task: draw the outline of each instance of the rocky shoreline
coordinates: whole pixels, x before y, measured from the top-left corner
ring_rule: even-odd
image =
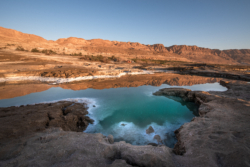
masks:
[[[132,165],[141,166],[154,166],[155,164],[159,166],[164,166],[166,165],[173,166],[173,162],[166,161],[166,156],[170,158],[172,155],[171,149],[165,146],[154,147],[149,145],[147,146],[133,146],[130,144],[123,142],[114,143],[113,135],[105,136],[101,134],[93,134],[83,133],[89,123],[93,123],[93,120],[86,116],[88,113],[86,105],[79,103],[64,101],[59,101],[61,102],[30,105],[15,107],[0,108],[0,123],[1,127],[0,132],[0,166],[114,166],[128,166]]]
[[[61,101],[54,103],[42,103],[38,104],[15,107],[15,106],[4,108],[0,108],[0,116],[1,122],[0,139],[1,141],[18,138],[24,136],[48,129],[54,127],[59,127],[66,131],[71,131],[80,132],[84,131],[87,127],[89,123],[95,122],[87,116],[88,112],[85,104],[78,103],[66,101]]]
[[[113,166],[197,166],[249,166],[250,148],[250,126],[249,122],[250,116],[250,84],[241,81],[233,82],[221,81],[221,84],[229,89],[225,92],[211,92],[191,91],[187,89],[173,88],[163,89],[153,94],[162,96],[177,96],[181,97],[186,101],[192,101],[200,105],[199,110],[199,117],[194,117],[191,122],[185,124],[175,131],[178,141],[173,149],[167,147],[163,145],[154,146],[150,145],[142,146],[134,146],[124,142],[113,142],[112,136],[104,136],[100,134],[81,133],[93,120],[86,116],[87,112],[87,107],[83,104],[71,102],[62,102],[31,105],[16,107],[0,108],[0,122],[1,126],[0,133],[0,166]]]
[[[191,122],[185,124],[175,131],[176,136],[178,141],[172,151],[177,155],[183,155],[181,156],[175,156],[177,162],[182,166],[249,166],[250,158],[249,144],[250,142],[250,126],[249,122],[250,116],[250,86],[245,83],[233,83],[221,81],[221,84],[229,88],[229,90],[225,92],[209,92],[193,91],[186,89],[173,88],[160,90],[153,95],[176,96],[182,97],[186,101],[191,101],[200,105],[199,112],[200,117],[194,117]],[[235,94],[236,90],[238,94]]]

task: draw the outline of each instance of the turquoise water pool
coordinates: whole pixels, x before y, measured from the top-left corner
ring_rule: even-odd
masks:
[[[154,138],[155,135],[160,135],[163,143],[164,144],[172,148],[176,141],[173,132],[186,122],[188,122],[194,117],[198,107],[194,103],[182,101],[179,97],[173,97],[155,96],[151,94],[159,89],[173,87],[168,85],[164,84],[158,87],[152,86],[145,86],[126,88],[115,88],[99,90],[92,89],[80,90],[77,91],[65,89],[58,87],[41,92],[13,98],[0,100],[0,107],[14,106],[46,102],[65,100],[70,100],[87,103],[89,107],[89,116],[95,120],[94,124],[89,126],[85,131],[87,133],[101,133],[105,135],[113,134],[115,141],[125,141],[134,145],[144,145],[150,143],[158,143]],[[228,90],[217,83],[216,83],[212,84],[206,84],[190,86],[182,86],[194,90],[198,90],[209,91],[207,90],[223,91]],[[153,126],[154,132],[150,134],[146,134],[146,130],[149,126]]]

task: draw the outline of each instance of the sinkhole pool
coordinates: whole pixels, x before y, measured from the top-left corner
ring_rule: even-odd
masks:
[[[217,83],[211,84],[204,84],[189,86],[170,86],[166,84],[157,87],[155,86],[145,86],[125,88],[115,88],[99,90],[95,89],[77,90],[77,91],[55,87],[42,92],[28,94],[24,96],[0,100],[0,107],[4,107],[49,102],[64,100],[83,102],[87,103],[89,108],[89,116],[95,120],[94,124],[90,124],[84,132],[89,133],[101,133],[106,136],[110,134],[113,135],[115,141],[125,141],[134,145],[145,145],[149,143],[158,143],[154,136],[157,135],[161,136],[162,143],[170,147],[173,147],[176,141],[174,133],[175,130],[185,123],[190,121],[196,114],[198,109],[197,105],[191,102],[184,102],[181,98],[176,97],[155,96],[151,94],[163,88],[178,87],[188,88],[192,90],[213,91],[225,91],[228,89]],[[149,126],[153,126],[154,132],[147,135],[146,130]]]

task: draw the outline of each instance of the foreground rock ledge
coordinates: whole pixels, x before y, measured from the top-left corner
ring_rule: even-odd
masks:
[[[173,166],[171,149],[165,146],[160,147],[146,146],[133,146],[124,142],[121,142],[110,144],[106,137],[101,134],[91,134],[76,132],[68,132],[64,131],[60,128],[51,128],[40,133],[36,133],[32,136],[13,141],[5,145],[5,148],[1,148],[1,156],[6,150],[5,155],[9,156],[1,159],[0,165],[4,166],[56,166],[60,167],[65,166],[65,167],[72,166],[89,166],[93,167],[112,166],[128,166],[132,165],[139,166]]]
[[[242,82],[233,84],[227,82],[221,81],[222,85],[226,86],[230,89],[225,92],[210,92],[192,91],[188,89],[174,88],[162,89],[153,95],[177,96],[181,97],[186,101],[192,101],[199,104],[199,113],[200,117],[193,118],[191,122],[185,124],[175,131],[176,136],[178,140],[173,150],[174,153],[181,156],[175,156],[175,161],[179,163],[180,166],[235,166],[250,166],[250,122],[249,124],[250,116],[250,84]]]
[[[81,132],[85,130],[89,124],[95,122],[87,116],[88,112],[85,104],[77,103],[66,101],[61,101],[54,103],[45,103],[16,107],[15,106],[4,108],[0,108],[0,123],[1,127],[0,130],[0,141],[18,138],[35,133],[35,132],[42,131],[49,128],[54,127],[60,127],[66,131],[72,131]]]

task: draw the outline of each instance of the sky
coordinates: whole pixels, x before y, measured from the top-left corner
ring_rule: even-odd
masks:
[[[17,30],[26,33],[38,35],[48,40],[56,40],[60,38],[75,37],[87,39],[94,39],[99,38],[103,39],[129,42],[139,42],[143,44],[153,44],[160,43],[166,46],[179,45],[198,45],[196,46],[217,49],[250,49],[250,0],[0,0],[0,26]]]

